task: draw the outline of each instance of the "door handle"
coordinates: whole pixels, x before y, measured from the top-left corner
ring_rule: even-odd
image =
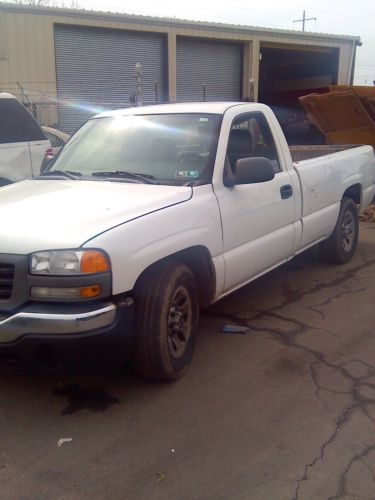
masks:
[[[291,185],[288,184],[283,186],[280,189],[281,197],[282,199],[286,199],[292,197],[293,193],[293,189]]]

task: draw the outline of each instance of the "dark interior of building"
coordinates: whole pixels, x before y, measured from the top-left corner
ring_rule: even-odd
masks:
[[[337,84],[339,54],[337,49],[312,47],[308,50],[304,49],[278,48],[262,46],[259,73],[259,101],[272,107],[278,118],[290,144],[315,144],[324,143],[324,138],[315,127],[307,120],[306,115],[298,100],[300,96],[318,92],[325,92],[328,86]]]

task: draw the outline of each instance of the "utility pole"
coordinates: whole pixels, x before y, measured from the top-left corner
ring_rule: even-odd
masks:
[[[305,31],[305,25],[306,21],[315,20],[316,22],[317,18],[316,17],[310,18],[306,18],[306,12],[304,9],[303,14],[303,18],[298,20],[293,20],[293,23],[300,22],[302,22],[302,31]]]

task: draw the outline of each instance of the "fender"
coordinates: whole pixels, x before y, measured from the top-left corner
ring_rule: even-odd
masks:
[[[111,259],[113,280],[112,285],[112,291],[114,295],[132,290],[136,281],[143,271],[154,263],[171,255],[195,246],[201,246],[207,248],[212,260],[222,253],[222,235],[220,215],[217,206],[217,201],[210,185],[194,187],[194,196],[186,202],[151,213],[112,229],[86,242],[83,246],[87,248],[93,247],[101,248],[107,252]]]

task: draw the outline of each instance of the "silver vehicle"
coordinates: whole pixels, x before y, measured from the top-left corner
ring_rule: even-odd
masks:
[[[32,115],[13,95],[6,93],[0,93],[0,187],[26,178],[35,176],[40,174],[42,162],[50,146],[49,142],[41,128]]]

